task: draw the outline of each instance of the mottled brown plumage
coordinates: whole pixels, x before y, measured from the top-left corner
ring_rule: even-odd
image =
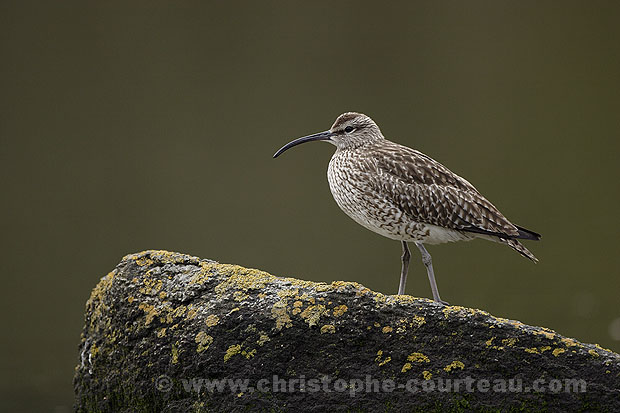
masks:
[[[539,239],[540,235],[513,224],[470,183],[438,162],[420,152],[385,139],[377,125],[368,116],[353,112],[347,112],[338,117],[330,130],[298,139],[286,145],[277,152],[274,157],[295,145],[314,140],[326,140],[338,147],[328,166],[328,179],[333,196],[340,208],[355,221],[373,231],[390,238],[402,241],[404,253],[399,294],[404,292],[409,256],[407,242],[414,242],[421,251],[428,273],[435,300],[440,301],[430,256],[422,244],[436,244],[444,242],[482,238],[506,244],[527,258],[538,261],[517,239]]]

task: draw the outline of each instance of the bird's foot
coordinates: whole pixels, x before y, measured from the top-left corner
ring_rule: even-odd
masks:
[[[434,301],[438,303],[443,305],[447,306],[451,305],[449,303],[443,300],[439,299],[435,299]]]

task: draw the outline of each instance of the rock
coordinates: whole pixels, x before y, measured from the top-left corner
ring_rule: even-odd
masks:
[[[495,317],[483,311],[455,306],[443,306],[426,299],[405,296],[386,296],[351,282],[320,283],[277,277],[261,271],[164,251],[148,251],[128,256],[95,287],[86,306],[85,324],[80,345],[80,361],[74,378],[77,412],[174,412],[287,411],[298,412],[349,411],[353,412],[450,411],[620,411],[620,355],[595,345],[584,344],[545,328],[525,325],[517,321]]]

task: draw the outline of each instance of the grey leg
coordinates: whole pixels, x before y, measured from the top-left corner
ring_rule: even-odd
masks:
[[[402,295],[404,294],[410,258],[410,252],[408,248],[407,242],[402,241],[403,250],[402,261],[402,266],[400,282],[399,286],[398,295]]]
[[[416,245],[419,249],[421,253],[423,262],[426,267],[428,276],[430,282],[431,288],[433,295],[435,301],[447,305],[449,304],[441,299],[438,290],[434,274],[432,263],[432,257],[425,248],[422,243],[416,242]]]

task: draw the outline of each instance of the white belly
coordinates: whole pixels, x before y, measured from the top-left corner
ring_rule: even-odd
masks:
[[[366,228],[385,237],[396,240],[436,244],[448,242],[474,239],[473,235],[428,224],[414,221],[389,199],[379,198],[369,184],[367,179],[362,176],[352,173],[353,168],[348,168],[343,164],[354,161],[348,158],[346,153],[337,153],[331,159],[328,169],[328,180],[331,192],[338,206],[351,218],[356,222]]]

